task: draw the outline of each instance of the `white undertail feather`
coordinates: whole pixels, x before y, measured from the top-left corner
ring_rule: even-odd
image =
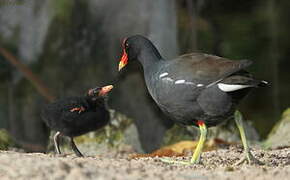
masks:
[[[251,87],[253,86],[251,85],[245,85],[233,84],[229,84],[219,83],[217,84],[219,89],[225,92],[230,92],[246,88]]]
[[[169,77],[162,78],[163,81],[167,81],[172,82],[173,80],[173,79]]]
[[[185,82],[186,85],[195,85],[195,83],[191,82]]]

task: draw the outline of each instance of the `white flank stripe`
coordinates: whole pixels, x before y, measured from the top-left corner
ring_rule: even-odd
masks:
[[[169,74],[166,72],[161,74],[160,73],[159,78],[161,78],[167,76]]]
[[[219,83],[217,84],[219,89],[225,92],[230,92],[245,88],[250,87],[252,86],[248,85],[244,85],[230,84],[229,84]]]
[[[185,82],[185,84],[190,85],[196,85],[192,82]]]
[[[205,85],[202,84],[197,84],[197,87],[201,87]]]
[[[177,80],[176,79],[175,84],[184,84],[185,82],[185,80]]]
[[[168,81],[172,82],[174,80],[172,78],[166,77],[161,80]]]

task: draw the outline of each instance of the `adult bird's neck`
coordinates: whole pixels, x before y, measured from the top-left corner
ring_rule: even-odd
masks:
[[[144,70],[150,66],[164,59],[162,57],[156,48],[153,44],[149,44],[143,48],[139,54],[138,59],[139,61],[142,65]]]

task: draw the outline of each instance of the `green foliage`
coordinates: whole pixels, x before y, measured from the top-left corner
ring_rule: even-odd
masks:
[[[23,1],[15,0],[0,0],[0,7],[7,6],[13,7],[14,6],[18,6],[24,4],[24,2]]]
[[[54,10],[55,14],[54,14],[56,18],[60,20],[61,22],[66,23],[70,23],[70,17],[71,17],[74,5],[75,0],[53,0],[51,6],[52,4],[52,9]]]
[[[282,123],[290,122],[290,108],[287,109],[283,112],[281,120],[277,123],[276,124],[273,128],[269,135],[270,136],[273,134],[277,133],[278,128],[282,125],[284,124]]]
[[[8,150],[9,147],[15,146],[15,144],[12,139],[8,133],[5,129],[0,129],[0,150]]]
[[[111,147],[116,147],[121,143],[123,142],[124,138],[124,134],[128,127],[132,124],[132,120],[121,114],[111,110],[111,115],[112,119],[110,124],[104,128],[98,130],[94,132],[81,136],[76,138],[76,142],[81,144],[84,143],[95,143],[100,144],[105,143],[109,145]]]
[[[275,124],[275,125],[269,134],[267,139],[263,144],[265,148],[277,148],[286,146],[290,146],[290,139],[289,141],[290,136],[289,132],[290,124],[290,107],[283,112],[283,113],[280,121]]]

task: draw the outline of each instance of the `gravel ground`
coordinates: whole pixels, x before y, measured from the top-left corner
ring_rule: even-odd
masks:
[[[61,156],[49,155],[38,153],[22,153],[10,151],[0,151],[0,180],[13,179],[23,179],[32,180],[36,179],[47,180],[61,179],[69,180],[92,179],[97,180],[118,179],[125,180],[148,179],[185,180],[232,179],[238,180],[243,179],[269,179],[290,180],[290,148],[266,151],[260,150],[254,150],[253,154],[266,164],[261,166],[255,165],[249,165],[245,164],[237,166],[233,165],[242,157],[241,148],[232,145],[230,148],[217,150],[203,153],[202,159],[203,163],[201,164],[188,166],[182,165],[166,164],[160,161],[159,157],[151,158],[129,159],[127,154],[115,153],[113,156],[101,155],[94,157],[77,158],[76,156],[72,155]],[[175,158],[187,160],[191,157],[186,157],[182,158]]]

